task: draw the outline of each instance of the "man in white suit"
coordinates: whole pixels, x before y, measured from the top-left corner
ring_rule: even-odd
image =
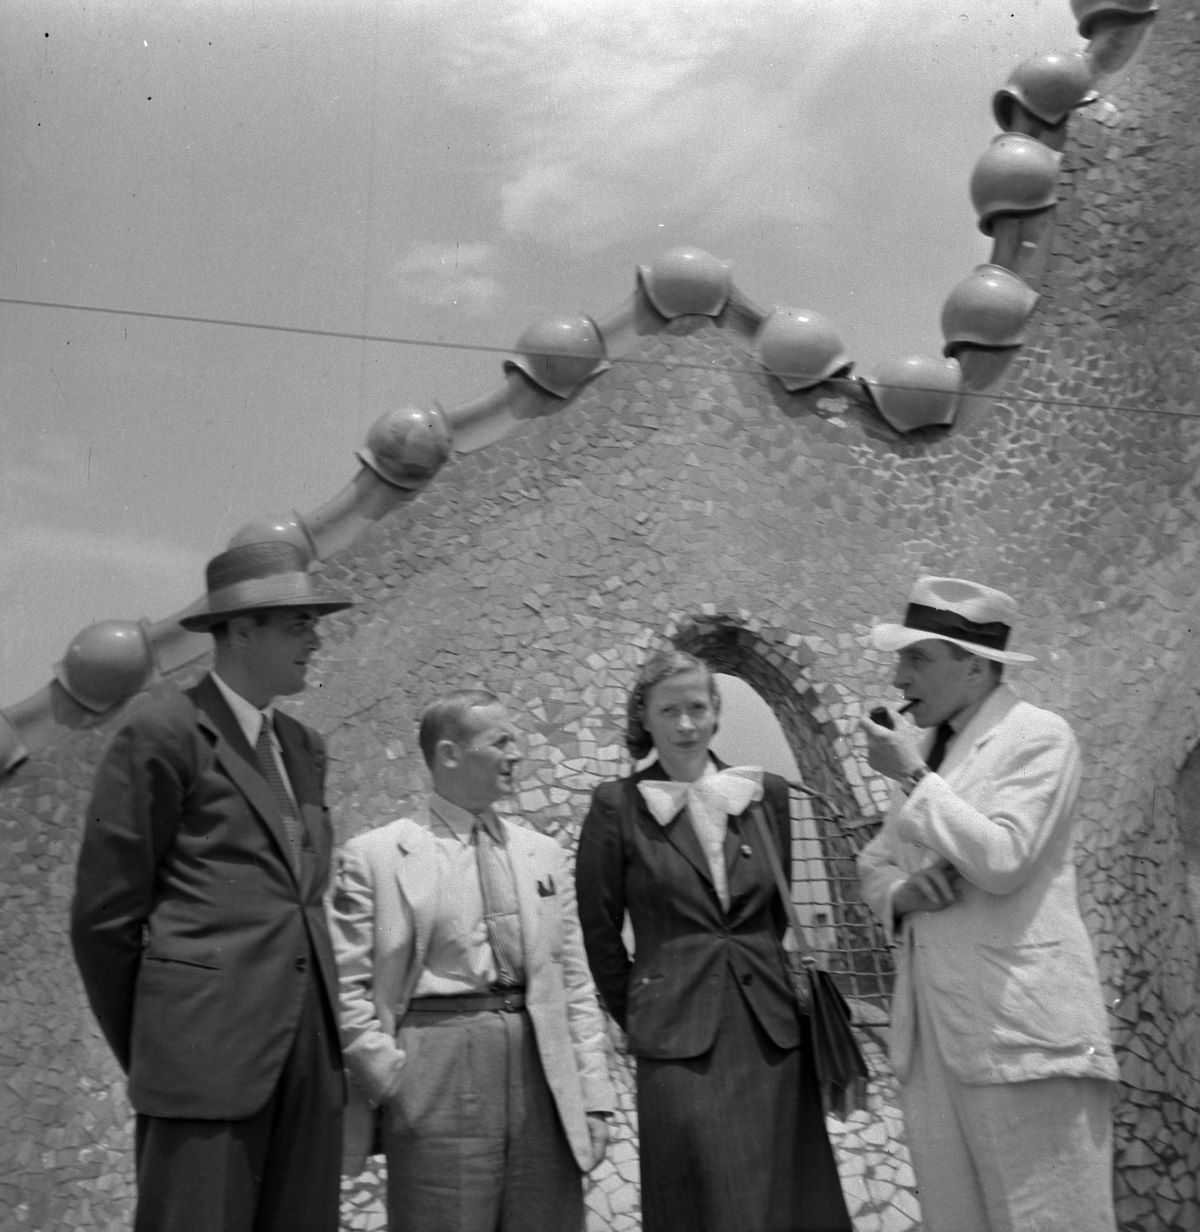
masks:
[[[1113,1232],[1111,1101],[1117,1075],[1095,959],[1077,904],[1072,815],[1080,778],[1079,746],[1068,724],[1057,715],[1024,702],[1002,681],[1003,664],[1031,661],[1031,656],[1006,649],[1017,603],[1002,592],[957,578],[919,578],[902,624],[878,624],[871,633],[875,647],[899,654],[893,683],[908,701],[903,710],[931,739],[889,714],[862,719],[871,766],[897,783],[901,792],[878,833],[858,857],[864,895],[897,947],[891,1047],[926,1232]]]
[[[583,1226],[582,1175],[604,1155],[613,1100],[607,1065],[607,1037],[584,953],[566,855],[557,841],[497,817],[491,806],[513,788],[517,733],[503,704],[489,691],[471,690],[451,694],[430,706],[421,721],[420,743],[435,788],[424,810],[353,838],[341,853],[330,923],[339,967],[341,1032],[353,1088],[347,1114],[347,1171],[361,1170],[376,1130],[387,1160],[389,1225],[395,1232],[570,1232]]]

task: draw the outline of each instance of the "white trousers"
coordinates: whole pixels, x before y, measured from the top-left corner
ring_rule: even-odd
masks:
[[[1060,1077],[993,1085],[967,1085],[948,1073],[928,1032],[919,1031],[909,1078],[901,1087],[900,1097],[923,1217],[922,1232],[1116,1232],[1112,1192],[1112,1103],[1114,1084],[1101,1079]]]

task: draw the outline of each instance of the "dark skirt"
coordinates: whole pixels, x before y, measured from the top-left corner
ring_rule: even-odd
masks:
[[[816,1086],[806,1023],[801,1048],[779,1049],[762,1030],[732,977],[727,971],[719,1031],[713,1047],[704,1056],[682,1060],[637,1059],[637,1080],[643,1232],[852,1232]]]

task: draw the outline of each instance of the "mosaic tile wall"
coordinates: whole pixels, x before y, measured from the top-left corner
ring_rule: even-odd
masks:
[[[1023,694],[1067,714],[1083,739],[1088,767],[1081,804],[1081,891],[1110,1001],[1124,1080],[1118,1114],[1117,1194],[1123,1232],[1187,1232],[1200,1227],[1200,1048],[1196,940],[1179,832],[1177,776],[1200,739],[1200,639],[1193,635],[1200,547],[1200,427],[1193,392],[1200,295],[1193,217],[1200,171],[1195,120],[1200,64],[1198,6],[1178,3],[1161,13],[1153,41],[1124,81],[1072,121],[1044,293],[1026,343],[990,397],[968,400],[953,428],[898,437],[850,385],[791,395],[752,364],[750,327],[738,311],[655,324],[630,355],[547,416],[526,421],[502,442],[449,464],[429,488],[324,566],[331,581],[358,594],[361,606],[331,619],[312,687],[297,709],[331,739],[331,798],[342,838],[396,816],[425,789],[414,729],[419,709],[444,687],[481,679],[504,695],[525,725],[525,761],[514,811],[570,846],[595,782],[627,769],[619,732],[626,687],[648,648],[673,637],[749,680],[776,709],[809,785],[831,806],[820,832],[832,879],[879,814],[883,787],[863,766],[852,728],[862,709],[887,693],[891,660],[868,647],[869,623],[899,611],[918,572],[975,575],[1023,597],[1021,640],[1041,661],[1012,675]],[[66,727],[0,784],[3,985],[0,1021],[0,1228],[127,1228],[132,1201],[128,1112],[122,1082],[86,1010],[68,955],[64,924],[78,834],[92,768],[117,716],[98,724]],[[883,1063],[887,971],[848,887],[837,886],[838,925],[864,1013],[863,1039],[877,1066],[871,1111],[833,1129],[859,1232],[907,1232],[920,1226],[891,1080]],[[588,1191],[590,1232],[637,1230],[636,1143],[628,1064],[614,1053],[623,1102],[612,1151]],[[377,1182],[347,1184],[345,1227],[381,1227]]]

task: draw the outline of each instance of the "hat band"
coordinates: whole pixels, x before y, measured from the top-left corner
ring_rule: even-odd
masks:
[[[908,628],[973,642],[988,649],[1001,650],[1006,648],[1011,628],[1002,622],[990,622],[984,623],[972,621],[954,612],[921,604],[913,603],[908,606],[903,623]]]
[[[247,579],[220,588],[208,594],[207,605],[210,612],[230,611],[231,609],[248,610],[258,607],[294,606],[309,598],[319,603],[321,597],[315,594],[311,579],[306,572],[275,574],[267,577]]]

